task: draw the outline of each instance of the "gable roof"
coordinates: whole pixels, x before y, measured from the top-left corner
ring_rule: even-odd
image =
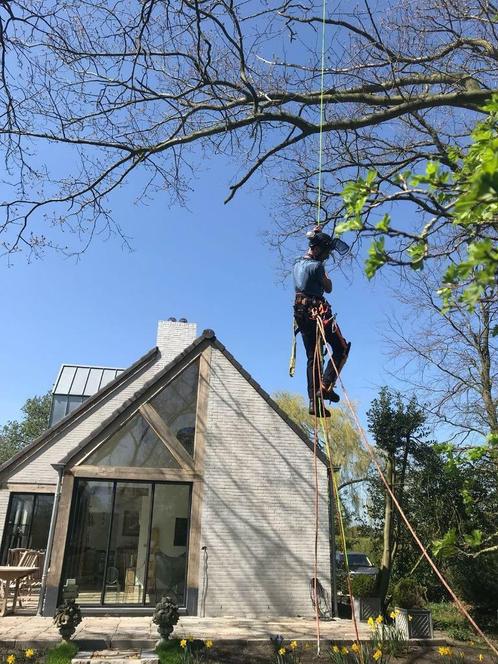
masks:
[[[168,374],[173,373],[178,364],[189,356],[193,356],[201,352],[204,348],[211,346],[220,351],[224,356],[264,400],[309,448],[314,453],[314,447],[313,443],[297,423],[291,419],[259,384],[253,378],[216,337],[214,331],[210,329],[205,329],[202,334],[148,381],[86,437],[59,462],[65,466],[75,457],[95,438],[100,434],[121,414],[132,407],[149,389]],[[141,358],[113,381],[86,401],[28,446],[22,450],[0,467],[0,474],[9,467],[30,453],[69,426],[109,392],[117,387],[136,371],[153,359],[160,351],[155,348]],[[328,466],[328,460],[323,451],[317,448],[317,457],[324,465]]]
[[[158,357],[159,353],[159,349],[155,347],[145,354],[97,392],[82,402],[82,404],[73,410],[33,441],[0,466],[0,474],[38,449],[71,425],[111,392],[127,381],[131,376],[140,371]]]

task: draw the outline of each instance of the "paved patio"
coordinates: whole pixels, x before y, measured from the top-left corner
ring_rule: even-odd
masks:
[[[313,620],[301,618],[279,618],[263,620],[236,618],[200,618],[187,616],[181,618],[174,632],[174,636],[183,637],[187,636],[217,641],[238,640],[267,640],[270,635],[281,634],[287,639],[312,640],[316,638],[316,626]],[[132,648],[152,648],[158,637],[157,630],[150,617],[125,617],[94,616],[85,618],[78,627],[74,638],[83,649],[112,648],[117,649]],[[0,643],[5,647],[44,647],[58,642],[60,637],[50,618],[22,615],[0,617]],[[351,620],[336,619],[320,623],[322,639],[340,642],[354,640],[354,629]],[[362,622],[359,626],[361,640],[369,638],[370,631],[367,625]]]

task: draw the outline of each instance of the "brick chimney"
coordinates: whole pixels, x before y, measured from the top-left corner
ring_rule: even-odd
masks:
[[[195,340],[197,333],[197,327],[196,323],[190,323],[183,318],[178,321],[173,317],[165,321],[158,321],[157,336],[157,342],[156,344],[160,351],[161,355],[161,363],[165,365],[170,362]]]

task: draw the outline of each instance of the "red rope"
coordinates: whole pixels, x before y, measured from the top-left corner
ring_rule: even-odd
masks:
[[[356,637],[356,643],[360,642],[358,623],[353,598],[350,569],[347,554],[347,549],[345,532],[343,520],[341,503],[336,483],[333,466],[331,450],[328,438],[322,421],[322,429],[327,447],[327,456],[329,464],[329,471],[331,475],[332,484],[335,502],[338,511],[341,537],[346,573],[347,585],[352,615],[352,619]],[[319,328],[317,323],[317,337],[316,348],[318,348],[319,360],[318,367],[320,383],[320,393],[321,403],[324,404],[322,378],[322,368],[321,345],[319,342]],[[363,664],[363,653],[360,649],[360,662]]]
[[[336,374],[344,393],[345,398],[367,450],[373,462],[384,485],[401,517],[415,541],[421,552],[426,559],[436,575],[450,595],[460,611],[466,618],[478,634],[487,644],[496,655],[498,655],[498,650],[490,640],[486,636],[468,612],[462,602],[454,592],[432,559],[428,552],[422,543],[404,512],[395,495],[388,483],[380,466],[376,458],[372,447],[369,443],[365,432],[360,423],[343,382],[338,373]],[[326,339],[323,324],[320,318],[317,318],[317,329],[319,328],[324,343],[331,362],[336,372],[337,370],[333,357]]]
[[[315,509],[315,530],[314,553],[314,563],[313,586],[315,609],[316,632],[317,644],[317,655],[320,655],[320,624],[318,594],[318,543],[319,521],[319,495],[318,472],[317,458],[318,436],[318,419],[316,398],[314,398],[314,469],[315,491],[314,507]],[[318,344],[319,332],[317,326],[316,333],[316,341],[313,362],[313,395],[317,394],[315,378],[317,365],[320,366],[320,360],[318,350]]]

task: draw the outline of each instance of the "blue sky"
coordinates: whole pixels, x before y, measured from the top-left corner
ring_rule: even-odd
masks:
[[[123,191],[114,209],[116,217],[133,239],[134,252],[123,249],[118,238],[104,241],[97,238],[79,261],[48,253],[44,259],[29,263],[17,256],[12,267],[0,263],[1,287],[0,300],[5,322],[0,331],[0,423],[18,417],[20,407],[28,397],[50,390],[62,362],[126,367],[155,344],[156,321],[174,316],[197,322],[199,330],[213,328],[219,338],[267,391],[287,390],[306,394],[303,351],[299,340],[296,378],[288,378],[291,329],[292,280],[280,281],[278,258],[263,241],[262,232],[271,229],[270,208],[279,202],[269,186],[261,194],[243,191],[228,205],[223,205],[231,172],[227,164],[219,160],[198,175],[187,209],[170,207],[167,195],[157,195],[149,206],[133,206],[130,191]],[[369,283],[356,267],[347,278],[338,270],[330,270],[334,285],[332,301],[345,337],[353,342],[350,359],[342,375],[362,416],[381,385],[392,380],[385,373],[381,336],[384,315],[393,305],[382,279]]]

